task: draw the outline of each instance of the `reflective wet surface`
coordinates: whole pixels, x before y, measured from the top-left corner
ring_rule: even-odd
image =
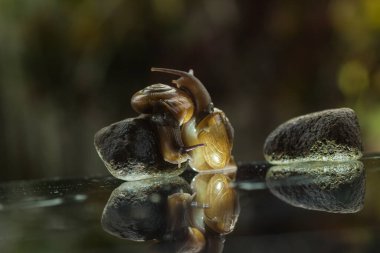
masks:
[[[380,188],[380,159],[378,155],[371,155],[357,161],[342,163],[307,163],[282,166],[271,166],[264,162],[240,164],[238,171],[215,174],[197,174],[189,170],[179,177],[157,178],[131,182],[126,182],[110,177],[74,179],[62,179],[1,183],[0,188],[0,252],[377,252],[380,245],[380,202],[378,195]]]

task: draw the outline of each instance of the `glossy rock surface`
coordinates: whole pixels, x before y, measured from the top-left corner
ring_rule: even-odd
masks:
[[[295,162],[316,161],[346,161],[358,159],[362,156],[362,145],[359,126],[357,117],[354,111],[348,108],[341,108],[339,109],[331,109],[313,113],[294,118],[278,126],[267,138],[264,145],[264,155],[267,161],[273,164],[283,164]]]
[[[131,118],[115,123],[103,128],[96,133],[94,138],[94,142],[97,152],[111,174],[117,178],[128,181],[139,180],[154,177],[180,175],[188,165],[184,163],[180,166],[176,164],[168,163],[164,161],[160,152],[156,131],[150,119],[140,117],[138,118]]]

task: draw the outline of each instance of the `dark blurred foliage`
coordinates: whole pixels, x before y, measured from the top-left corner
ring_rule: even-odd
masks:
[[[237,160],[248,161],[262,159],[262,145],[269,132],[285,120],[298,115],[328,108],[347,106],[356,110],[361,124],[366,151],[380,150],[380,59],[380,2],[371,0],[291,1],[278,0],[256,1],[208,0],[203,1],[185,0],[108,0],[68,0],[64,1],[44,0],[23,1],[19,0],[0,0],[0,180],[21,179],[60,176],[79,176],[107,173],[93,146],[93,135],[101,127],[128,117],[137,116],[130,108],[130,97],[138,90],[152,83],[169,82],[172,76],[149,72],[152,66],[173,68],[183,70],[194,69],[196,75],[206,86],[213,98],[215,105],[225,111],[235,128],[236,135],[234,153]]]

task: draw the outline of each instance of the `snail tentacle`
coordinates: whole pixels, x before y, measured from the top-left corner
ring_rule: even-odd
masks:
[[[158,125],[157,128],[159,138],[160,142],[160,147],[162,155],[165,161],[175,164],[180,164],[187,161],[191,157],[185,152],[183,152],[184,145],[180,136],[180,131],[179,127],[175,127],[166,125]]]
[[[213,107],[209,105],[213,104],[212,103],[211,98],[208,92],[200,80],[193,75],[193,71],[187,72],[178,70],[163,68],[159,68],[151,67],[151,71],[167,73],[179,76],[181,77],[178,79],[173,81],[179,88],[183,88],[189,91],[193,98],[195,103],[196,111],[196,115],[213,112],[209,110]]]
[[[199,143],[201,144],[198,144],[190,146],[184,146],[181,148],[181,152],[186,153],[187,153],[199,147],[202,147],[207,145],[203,143]]]

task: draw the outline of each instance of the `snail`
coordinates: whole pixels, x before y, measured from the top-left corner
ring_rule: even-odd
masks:
[[[185,92],[179,89],[163,84],[153,84],[139,91],[132,96],[131,103],[132,107],[137,113],[153,115],[152,118],[157,128],[161,152],[164,160],[170,163],[179,164],[186,162],[189,158],[187,152],[203,144],[201,144],[185,147],[182,141],[181,135],[180,126],[187,122],[192,118],[194,110],[194,105],[190,96]]]
[[[208,92],[202,83],[194,76],[192,71],[186,72],[177,70],[162,68],[151,68],[152,71],[162,72],[176,75],[181,77],[173,82],[173,87],[188,93],[192,99],[194,104],[194,111],[192,117],[187,121],[182,123],[181,130],[183,143],[187,147],[186,151],[190,157],[189,163],[192,168],[197,171],[216,169],[221,169],[227,166],[230,162],[233,143],[233,128],[224,112],[214,107]]]
[[[177,70],[160,68],[152,68],[152,70],[181,76],[171,84],[153,84],[135,93],[131,99],[131,106],[140,116],[133,118],[129,118],[112,124],[99,130],[94,136],[94,144],[98,154],[112,175],[123,180],[131,181],[163,176],[172,176],[182,174],[188,163],[194,170],[199,171],[224,168],[233,161],[231,154],[233,138],[233,129],[226,115],[220,110],[214,107],[208,92],[201,82],[194,76],[192,71],[186,72]]]

